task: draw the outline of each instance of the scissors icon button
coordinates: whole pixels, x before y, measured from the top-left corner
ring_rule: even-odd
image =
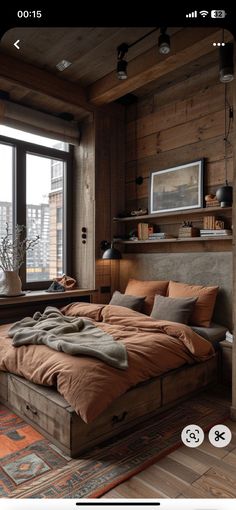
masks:
[[[211,428],[211,429],[208,436],[210,441],[213,446],[220,448],[227,446],[230,442],[232,438],[232,434],[230,430],[227,426],[219,424]]]

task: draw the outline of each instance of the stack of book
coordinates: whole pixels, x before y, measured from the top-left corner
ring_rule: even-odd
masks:
[[[149,236],[149,227],[148,223],[138,223],[138,240],[148,240]]]
[[[220,207],[220,204],[218,200],[216,198],[215,200],[207,201],[206,202],[206,208],[215,207]]]
[[[215,216],[205,216],[203,220],[203,229],[215,229],[215,220],[216,220]]]
[[[168,234],[164,232],[159,232],[161,233],[153,233],[149,235],[149,240],[154,240],[167,239],[174,238],[175,236]]]
[[[222,236],[222,237],[232,235],[232,231],[229,229],[201,229],[200,231],[200,235],[201,237],[205,237]]]

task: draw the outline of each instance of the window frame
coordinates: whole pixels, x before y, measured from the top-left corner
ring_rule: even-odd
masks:
[[[63,224],[64,228],[63,243],[63,249],[64,271],[67,274],[71,274],[72,270],[72,193],[73,165],[74,149],[72,145],[69,145],[69,151],[67,152],[56,149],[43,146],[0,135],[0,143],[13,146],[13,189],[12,198],[13,224],[26,225],[26,155],[29,154],[55,159],[66,163],[66,170],[64,174],[63,191],[64,189],[63,204]],[[27,282],[26,277],[26,258],[20,270],[20,275],[22,282],[22,286],[23,290],[42,290],[48,288],[52,280],[44,281]]]

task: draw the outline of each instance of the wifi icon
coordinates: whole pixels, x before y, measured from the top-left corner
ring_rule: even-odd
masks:
[[[208,11],[202,10],[203,11],[199,11],[199,13],[202,17],[206,17],[209,13]]]

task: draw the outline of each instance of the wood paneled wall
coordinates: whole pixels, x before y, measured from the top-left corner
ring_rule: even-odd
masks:
[[[116,233],[116,225],[112,222],[112,218],[116,215],[118,211],[124,208],[124,180],[125,158],[125,113],[124,108],[118,105],[114,105],[113,112],[111,108],[95,113],[95,195],[96,199],[95,214],[95,241],[96,273],[95,280],[98,291],[93,300],[99,303],[109,302],[111,294],[119,285],[119,261],[102,260],[101,258],[103,253],[100,248],[100,244],[102,240],[106,240],[110,242]]]
[[[206,157],[205,188],[205,193],[214,193],[219,186],[223,183],[225,178],[224,165],[224,84],[219,82],[218,69],[213,67],[176,84],[171,85],[166,89],[157,91],[151,95],[141,98],[137,102],[128,107],[126,118],[126,163],[125,206],[127,210],[148,206],[149,175],[151,171],[156,171]],[[232,148],[229,143],[227,153],[228,182],[232,183],[233,177]],[[232,105],[232,85],[228,83],[227,90],[228,101]],[[134,179],[141,175],[144,180],[142,185],[136,185]],[[234,133],[231,132],[231,140]]]

